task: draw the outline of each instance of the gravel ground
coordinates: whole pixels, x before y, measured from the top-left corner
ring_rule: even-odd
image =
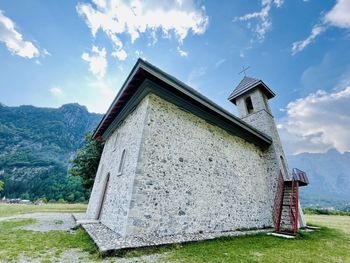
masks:
[[[36,223],[22,227],[26,230],[37,231],[45,232],[55,230],[68,231],[75,226],[75,222],[73,218],[71,213],[60,213],[48,212],[46,213],[34,213],[26,214],[4,217],[0,217],[0,222],[5,221],[19,219],[35,219]],[[163,263],[167,262],[165,259],[167,253],[159,254],[146,255],[138,257],[129,258],[113,257],[109,257],[95,261],[91,260],[88,253],[82,251],[78,249],[67,249],[58,257],[56,257],[54,251],[47,251],[47,254],[50,258],[51,262],[69,263],[78,262],[90,263],[97,262],[103,262],[128,263]],[[41,259],[30,259],[27,257],[22,256],[16,261],[22,263],[32,263],[41,262]]]
[[[113,257],[105,258],[97,262],[110,263],[162,263],[166,263],[165,257],[167,256],[167,252],[162,254],[158,254],[146,255],[137,257],[125,258],[117,257]],[[91,259],[89,259],[89,254],[86,252],[82,252],[78,250],[75,250],[71,249],[71,250],[64,251],[58,259],[57,257],[57,261],[53,260],[53,262],[67,263],[74,262],[81,262],[92,263],[97,261],[91,261]]]
[[[89,259],[89,253],[80,251],[79,249],[68,249],[62,253],[59,257],[55,257],[53,251],[47,253],[46,256],[49,256],[50,262],[59,263],[75,263],[75,262],[94,263],[98,262],[105,263],[171,263],[165,260],[167,253],[162,254],[144,255],[145,256],[127,258],[113,257],[106,258],[96,261]],[[43,261],[40,259],[28,259],[28,257],[21,256],[16,262],[21,263],[40,263]]]
[[[18,215],[6,217],[0,217],[0,221],[4,221],[18,219],[37,219],[36,223],[23,227],[23,229],[28,230],[45,232],[47,231],[58,230],[67,231],[75,226],[75,221],[70,213],[53,213],[34,213]]]

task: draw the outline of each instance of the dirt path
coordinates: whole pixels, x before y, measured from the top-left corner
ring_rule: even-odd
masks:
[[[34,219],[37,221],[33,224],[23,227],[21,228],[26,230],[35,231],[46,232],[55,230],[66,231],[71,231],[71,229],[75,227],[75,222],[73,218],[71,213],[42,212],[38,212],[36,213],[32,213],[10,216],[4,217],[0,217],[0,222],[5,221],[20,219]],[[54,251],[48,251],[47,254],[49,255],[52,262],[65,262],[69,263],[74,262],[83,262],[85,263],[102,262],[131,263],[136,262],[151,263],[166,262],[165,260],[166,254],[160,254],[146,255],[137,257],[129,258],[111,257],[94,261],[89,257],[89,253],[82,251],[78,249],[66,249],[63,253],[56,257]],[[41,262],[41,259],[31,259],[22,255],[16,262],[30,262],[32,263]],[[79,216],[79,214],[75,213],[74,214]]]
[[[37,223],[23,227],[23,229],[35,231],[47,232],[48,231],[57,230],[68,231],[75,226],[75,223],[71,213],[46,213],[40,212],[42,213],[33,213],[17,215],[5,217],[0,217],[0,222],[5,221],[19,219],[35,219]]]
[[[159,254],[147,255],[136,257],[125,258],[115,257],[109,257],[95,261],[90,258],[88,252],[83,252],[78,249],[68,249],[62,253],[59,257],[55,256],[54,253],[47,253],[52,254],[49,261],[57,263],[78,263],[82,262],[85,263],[98,263],[96,262],[105,263],[170,263],[165,258],[167,254]],[[16,262],[21,263],[40,263],[43,261],[40,259],[28,259],[28,257],[21,256]]]

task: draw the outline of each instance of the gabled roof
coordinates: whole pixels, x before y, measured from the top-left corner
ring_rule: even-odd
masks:
[[[261,88],[263,92],[264,92],[268,99],[272,98],[276,95],[275,94],[262,80],[260,80],[250,77],[245,76],[231,94],[228,99],[229,100],[233,103],[236,104],[236,98],[243,95],[247,92],[253,89],[257,88]]]
[[[143,97],[152,92],[206,120],[249,142],[253,143],[261,147],[268,147],[272,142],[271,137],[249,125],[240,119],[219,106],[192,88],[149,63],[139,58],[108,110],[95,130],[93,134],[93,139],[106,139],[116,126],[122,121],[118,119],[126,117],[130,111],[132,111]]]

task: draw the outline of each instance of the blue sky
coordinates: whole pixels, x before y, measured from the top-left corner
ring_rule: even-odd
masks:
[[[309,152],[324,152],[333,147],[342,152],[350,150],[350,113],[350,0],[261,0],[210,1],[154,1],[118,1],[103,0],[87,1],[1,0],[0,8],[0,102],[9,106],[28,104],[44,107],[58,107],[64,103],[76,102],[87,106],[90,111],[104,113],[137,59],[141,57],[193,87],[217,103],[235,113],[235,107],[225,99],[244,76],[237,74],[243,66],[251,66],[246,75],[262,79],[278,96],[270,102],[288,153]]]

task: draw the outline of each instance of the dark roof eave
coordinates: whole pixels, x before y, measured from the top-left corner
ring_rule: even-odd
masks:
[[[196,100],[200,99],[200,103],[222,115],[234,123],[244,128],[249,132],[253,133],[256,136],[263,138],[269,144],[273,143],[271,137],[261,132],[240,119],[212,101],[207,98],[197,91],[181,81],[166,73],[160,70],[148,62],[142,61],[152,68],[153,68],[153,72],[150,74],[158,75],[160,79],[167,83],[169,79],[175,83],[168,83],[169,85],[174,86],[173,84],[176,84],[176,88],[181,90],[185,94]]]
[[[98,134],[98,132],[108,116],[110,115],[115,106],[122,95],[124,91],[130,83],[132,81],[133,77],[137,72],[139,68],[141,59],[138,59],[137,63],[134,66],[126,79],[123,84],[122,87],[117,94],[107,111],[95,129],[92,135],[92,138],[95,139],[100,139],[102,138],[102,134]]]
[[[264,142],[264,144],[269,145],[272,143],[271,137],[249,125],[237,117],[227,111],[198,92],[184,83],[178,80],[172,76],[162,71],[148,62],[139,59],[133,68],[131,72],[106,113],[94,132],[92,138],[97,139],[101,138],[105,130],[103,132],[101,129],[106,121],[113,111],[114,108],[118,106],[118,103],[123,96],[123,94],[133,82],[133,78],[138,74],[141,74],[144,79],[146,74],[142,74],[139,72],[147,73],[153,76],[157,79],[171,86],[185,95],[196,101],[204,106],[209,109],[224,117],[236,125],[238,125],[243,129]],[[109,127],[107,125],[106,129]]]
[[[257,88],[261,85],[262,87],[263,92],[264,92],[268,99],[270,99],[276,96],[274,92],[261,80],[257,81],[259,82],[253,83],[255,84],[247,88],[236,93],[233,92],[229,98],[227,99],[236,105],[236,99],[241,96],[242,96],[249,91],[250,91]]]

